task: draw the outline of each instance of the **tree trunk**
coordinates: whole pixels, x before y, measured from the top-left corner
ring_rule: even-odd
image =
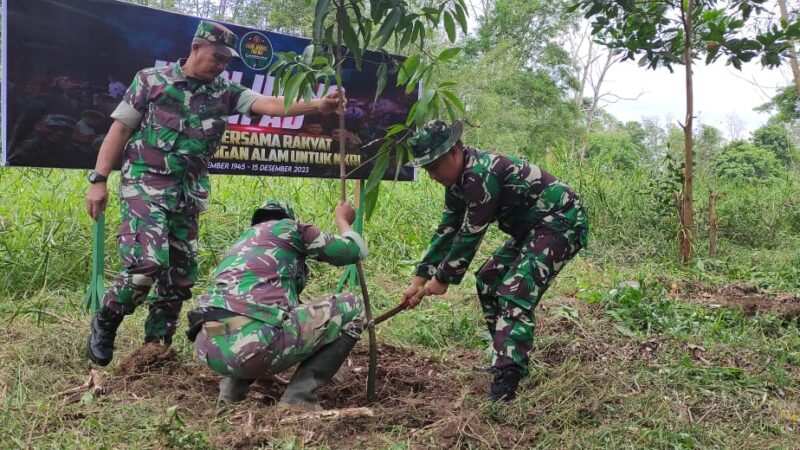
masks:
[[[789,61],[791,68],[796,89],[796,95],[800,98],[800,66],[798,63],[798,57],[794,40],[790,39],[788,40],[789,46],[788,52],[789,54]],[[788,22],[789,18],[785,0],[778,0],[781,18]]]
[[[684,157],[685,161],[684,178],[684,186],[681,213],[681,231],[679,239],[680,249],[680,262],[685,265],[689,263],[692,257],[693,222],[693,104],[692,55],[692,13],[695,7],[694,0],[687,0],[686,9],[681,11],[684,30],[684,53],[686,88],[686,117],[683,125],[684,137]]]

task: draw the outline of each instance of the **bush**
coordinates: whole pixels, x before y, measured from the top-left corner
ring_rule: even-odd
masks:
[[[743,141],[734,141],[726,146],[714,163],[714,173],[720,177],[733,180],[741,180],[751,182],[763,182],[785,174],[781,164],[773,153],[757,146]]]

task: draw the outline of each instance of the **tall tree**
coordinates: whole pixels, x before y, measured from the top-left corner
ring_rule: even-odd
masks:
[[[745,63],[759,57],[764,67],[777,67],[789,46],[788,39],[800,37],[800,23],[772,23],[764,32],[748,30],[746,23],[754,15],[768,15],[762,6],[767,0],[672,0],[650,1],[618,0],[580,0],[572,9],[581,9],[587,19],[593,19],[593,34],[608,47],[624,51],[624,58],[632,60],[641,55],[638,63],[651,69],[664,66],[671,71],[674,64],[685,66],[686,114],[681,126],[684,134],[684,185],[681,202],[680,214],[682,231],[679,238],[681,263],[686,264],[692,259],[693,221],[693,128],[694,108],[692,66],[694,60],[705,56],[705,63],[710,64],[725,55],[728,63],[739,69]]]
[[[800,64],[798,64],[798,57],[794,39],[788,39],[789,46],[788,51],[789,56],[788,59],[792,72],[796,90],[796,92],[800,92]],[[781,20],[787,23],[790,21],[790,17],[785,0],[777,0],[780,12]]]

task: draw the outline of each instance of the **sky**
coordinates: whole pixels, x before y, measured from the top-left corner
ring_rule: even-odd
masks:
[[[743,123],[743,138],[767,121],[769,114],[756,112],[754,108],[768,101],[778,88],[790,85],[791,79],[788,67],[773,70],[763,69],[757,64],[747,64],[739,71],[721,61],[708,66],[698,60],[694,73],[694,104],[695,116],[703,123],[717,127],[727,135],[729,131],[730,116],[735,114]],[[685,74],[683,66],[674,66],[672,74],[666,69],[649,70],[638,66],[637,62],[628,61],[611,66],[602,90],[627,98],[638,98],[634,101],[623,100],[613,104],[605,104],[604,109],[622,121],[637,121],[644,117],[657,117],[663,126],[670,116],[674,122],[678,120],[683,121],[685,116]]]

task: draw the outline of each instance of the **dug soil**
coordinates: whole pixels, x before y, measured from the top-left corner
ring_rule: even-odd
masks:
[[[183,361],[174,350],[152,344],[141,347],[120,361],[115,371],[105,382],[106,401],[138,401],[151,398],[165,399],[170,405],[178,405],[178,413],[195,429],[207,429],[214,445],[220,448],[253,448],[281,437],[300,440],[305,445],[322,444],[336,448],[371,447],[384,447],[390,443],[374,440],[401,430],[412,441],[426,442],[434,433],[437,446],[458,447],[461,439],[483,440],[482,420],[469,420],[481,412],[463,406],[462,399],[467,393],[479,397],[488,391],[491,375],[470,370],[484,359],[480,350],[462,350],[450,355],[460,366],[448,368],[429,357],[409,349],[382,343],[379,347],[376,401],[368,405],[366,394],[368,347],[363,343],[356,347],[343,367],[342,381],[332,383],[318,391],[321,406],[329,411],[366,406],[372,410],[373,416],[340,420],[308,419],[287,424],[279,421],[300,413],[296,411],[280,413],[275,405],[283,392],[283,387],[267,381],[260,381],[254,384],[245,401],[237,405],[221,406],[216,403],[220,376],[196,363]],[[218,422],[225,422],[224,426],[206,427],[198,424]],[[281,375],[291,378],[290,371]]]
[[[698,287],[689,288],[674,297],[697,302],[712,307],[727,307],[741,310],[746,315],[752,315],[770,313],[788,321],[800,319],[800,297],[787,294],[776,295],[767,293],[754,286],[743,284],[732,284],[713,289]]]

